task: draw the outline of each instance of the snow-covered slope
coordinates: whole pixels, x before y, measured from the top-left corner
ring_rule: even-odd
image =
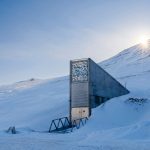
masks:
[[[150,40],[149,42],[149,46],[145,48],[140,44],[136,45],[121,52],[117,55],[111,58],[100,63],[98,64],[106,70],[113,76],[116,78],[133,93],[137,94],[138,95],[150,96],[149,92],[148,92],[150,89],[150,82],[149,78],[150,76]]]
[[[49,127],[50,121],[55,118],[59,116],[62,116],[67,115],[68,109],[68,100],[69,102],[68,89],[69,85],[68,81],[68,77],[60,77],[62,78],[58,78],[50,80],[29,80],[16,83],[15,84],[3,87],[0,88],[0,121],[0,129],[5,129],[9,127],[14,125],[20,127],[29,127],[33,129],[39,130],[41,129],[46,131]]]
[[[150,101],[149,103],[150,95],[150,48],[144,48],[139,44],[123,51],[117,55],[103,62],[98,64],[105,69],[131,91],[131,93],[127,95],[112,99],[104,104],[98,107],[92,111],[92,115],[86,126],[70,134],[59,135],[43,133],[36,133],[29,132],[29,128],[38,131],[47,131],[52,119],[68,115],[69,103],[69,82],[68,77],[63,77],[50,80],[30,80],[7,86],[0,87],[0,144],[3,149],[10,149],[11,145],[15,145],[14,149],[18,148],[19,149],[63,149],[97,149],[110,150],[122,149],[126,150],[129,149],[133,150],[140,149],[148,150],[150,145]],[[4,130],[13,125],[15,125],[20,134],[13,136],[14,140],[13,142],[8,141],[11,135],[4,134]],[[130,97],[148,98],[141,103],[128,101]],[[25,143],[29,143],[27,147]]]
[[[148,72],[150,72],[150,43],[149,46],[146,48],[145,48],[140,44],[138,44],[121,52],[117,55],[111,58],[100,63],[101,66],[113,75],[118,78],[123,78],[138,75],[144,74]]]

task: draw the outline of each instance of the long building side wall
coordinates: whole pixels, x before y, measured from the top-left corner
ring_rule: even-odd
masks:
[[[89,58],[90,64],[89,62],[90,68],[90,78],[89,85],[90,89],[89,91],[91,96],[93,95],[109,98],[111,98],[127,94],[128,93],[130,92],[125,88],[115,79],[99,66],[94,62],[90,59]]]

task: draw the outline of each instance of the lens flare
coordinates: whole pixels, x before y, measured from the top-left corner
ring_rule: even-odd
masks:
[[[143,48],[148,48],[148,37],[144,35],[139,38],[139,42],[140,42]]]

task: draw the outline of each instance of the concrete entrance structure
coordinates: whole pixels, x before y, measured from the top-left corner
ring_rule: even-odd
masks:
[[[70,119],[73,120],[91,116],[91,109],[96,107],[100,105],[102,103],[110,99],[111,98],[127,94],[130,92],[124,87],[115,79],[103,69],[92,60],[89,58],[85,59],[74,60],[70,61]]]

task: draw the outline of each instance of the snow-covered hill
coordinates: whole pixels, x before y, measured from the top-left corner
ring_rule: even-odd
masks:
[[[149,42],[149,46],[145,48],[140,44],[136,45],[121,52],[117,55],[111,58],[100,63],[101,66],[108,71],[113,75],[118,78],[124,78],[137,75],[145,74],[145,72],[150,72],[150,44]]]
[[[63,77],[50,80],[29,80],[11,85],[0,87],[0,149],[74,149],[91,149],[114,150],[128,150],[126,149],[135,150],[140,149],[149,150],[150,144],[150,101],[149,103],[150,95],[150,48],[144,48],[139,44],[123,51],[117,55],[98,64],[105,69],[131,91],[131,93],[127,95],[112,99],[104,104],[98,107],[92,111],[92,116],[85,127],[81,128],[81,129],[69,134],[52,134],[36,132],[31,132],[32,130],[41,131],[47,131],[52,119],[68,115],[69,103],[69,81],[68,77]],[[15,125],[20,134],[13,135],[7,134],[4,132],[8,127]],[[129,97],[146,98],[142,101],[130,101]]]
[[[148,92],[150,89],[150,79],[149,81],[150,73],[150,40],[149,42],[149,46],[145,48],[140,44],[136,45],[121,52],[117,55],[111,58],[100,63],[98,64],[106,70],[113,76],[116,78],[133,93],[137,94],[138,95],[150,96],[149,92]]]
[[[62,78],[58,78],[49,80],[29,80],[16,83],[12,85],[4,86],[0,88],[0,109],[1,107],[0,113],[1,117],[0,122],[0,129],[5,129],[9,126],[16,125],[14,126],[23,127],[27,127],[38,130],[48,130],[51,120],[59,116],[62,116],[67,115],[68,109],[68,103],[69,99],[68,92],[69,88],[68,77],[60,77]]]

